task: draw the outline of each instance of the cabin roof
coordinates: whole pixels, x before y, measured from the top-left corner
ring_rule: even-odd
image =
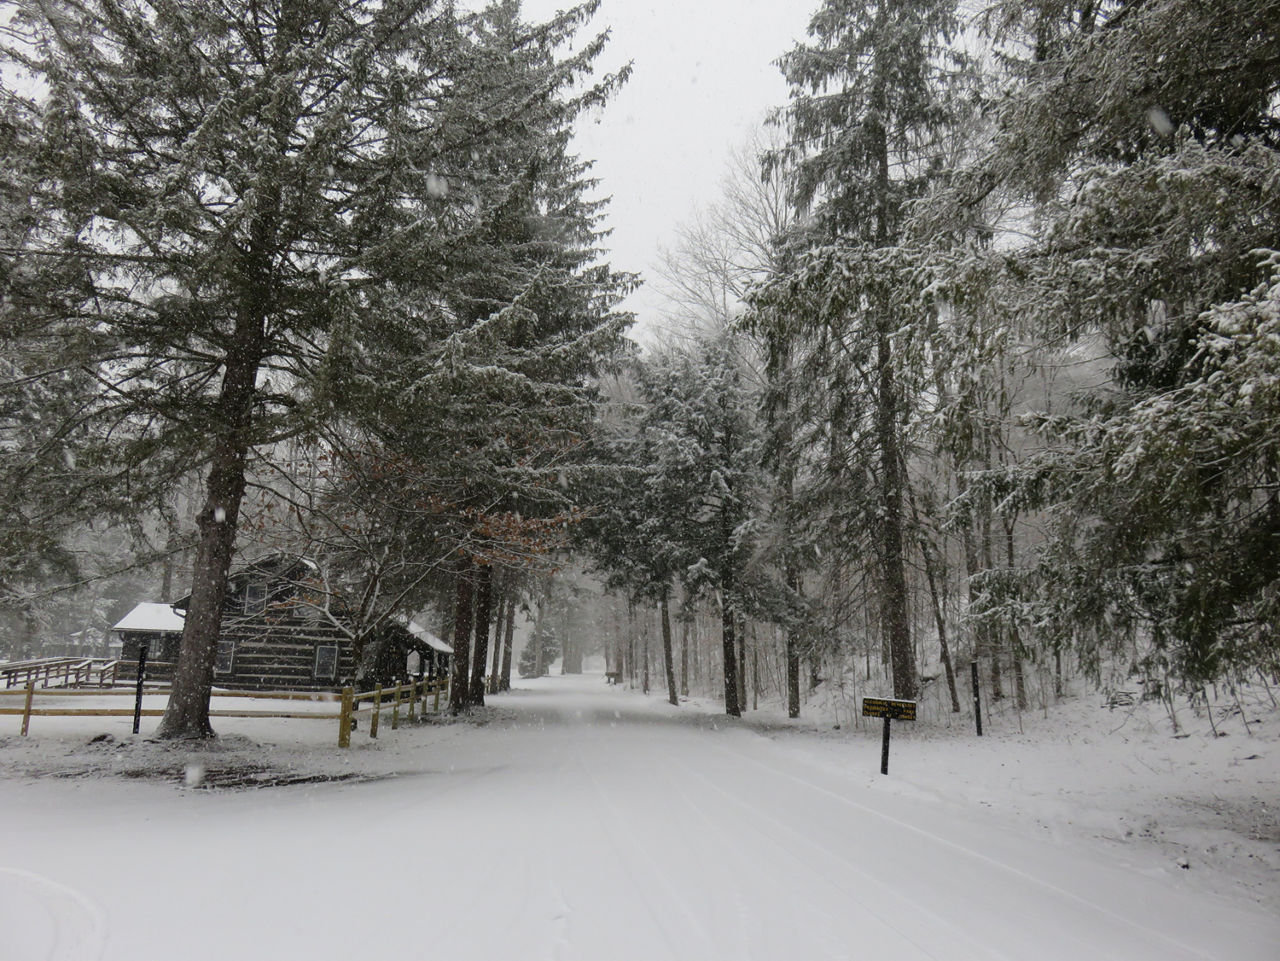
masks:
[[[440,652],[450,654],[454,652],[452,647],[429,631],[415,620],[409,620],[407,629],[416,637],[424,642],[430,647]]]
[[[175,612],[169,604],[164,603],[142,602],[137,605],[117,623],[113,626],[112,630],[130,632],[181,633],[185,622],[184,618]]]
[[[315,562],[307,558],[287,553],[273,553],[261,557],[242,568],[228,573],[228,592],[233,593],[243,587],[244,583],[252,578],[264,576],[287,580],[319,575],[320,569]],[[172,603],[175,608],[185,610],[190,606],[191,594],[189,593]]]

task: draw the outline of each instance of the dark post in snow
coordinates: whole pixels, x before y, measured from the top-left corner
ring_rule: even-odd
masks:
[[[864,697],[862,711],[863,717],[880,717],[884,719],[881,760],[881,774],[887,776],[890,739],[890,726],[892,720],[916,720],[916,701]]]
[[[147,643],[143,643],[139,646],[134,716],[133,721],[133,734],[138,734],[140,729],[140,723],[144,680],[148,647]]]
[[[971,681],[973,701],[973,706],[976,729],[977,736],[982,736],[982,725],[980,701],[979,680],[979,670],[978,661],[975,659],[971,661]]]

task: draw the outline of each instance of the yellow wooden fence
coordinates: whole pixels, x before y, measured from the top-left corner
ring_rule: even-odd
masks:
[[[339,721],[339,747],[350,747],[350,736],[357,718],[368,717],[370,738],[377,738],[384,704],[391,707],[391,729],[398,729],[402,707],[406,712],[408,720],[413,721],[420,711],[425,716],[429,700],[434,713],[440,710],[442,695],[447,699],[449,684],[447,676],[385,687],[379,684],[374,690],[357,693],[349,686],[340,692],[215,691],[213,696],[219,698],[246,698],[339,703],[338,712],[210,709],[209,717],[297,719]],[[36,698],[54,696],[60,698],[80,696],[105,697],[136,697],[135,689],[82,690],[37,688],[31,680],[24,689],[0,691],[0,698],[23,697],[23,707],[0,707],[0,715],[22,716],[20,735],[28,736],[32,716],[126,717],[135,715],[135,708],[79,707],[36,707]],[[169,695],[169,688],[148,688],[143,691],[144,696]],[[139,715],[157,718],[165,713],[162,709],[142,708]],[[369,707],[361,708],[363,702],[372,702]]]

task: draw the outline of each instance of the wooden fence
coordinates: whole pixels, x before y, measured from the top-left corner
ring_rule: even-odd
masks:
[[[328,702],[340,704],[337,712],[210,709],[209,717],[327,720],[339,722],[338,747],[348,748],[358,719],[367,717],[370,738],[377,738],[384,706],[390,708],[392,730],[398,728],[402,708],[411,722],[420,712],[425,716],[429,701],[433,712],[440,711],[442,695],[447,699],[449,684],[447,676],[384,687],[380,685],[370,691],[358,693],[348,686],[341,693],[311,692],[214,691],[213,696],[219,698],[250,698],[270,700]],[[0,697],[24,697],[22,708],[0,706],[0,715],[22,716],[20,735],[28,736],[31,716],[129,717],[134,716],[161,717],[164,713],[163,709],[43,707],[36,706],[37,697],[113,696],[137,697],[135,689],[83,690],[37,688],[31,680],[23,690],[0,690]],[[144,696],[169,695],[169,688],[150,688],[143,691]],[[364,702],[371,702],[369,707],[360,708]]]
[[[95,684],[107,688],[116,682],[119,668],[119,659],[67,657],[53,657],[0,663],[0,675],[6,689],[38,682],[45,688],[59,682],[64,686]]]
[[[383,705],[391,700],[391,728],[398,729],[401,707],[405,707],[409,721],[415,720],[419,699],[421,703],[421,713],[425,715],[428,700],[432,700],[432,712],[439,712],[442,696],[447,699],[450,678],[442,676],[435,679],[426,679],[384,688],[381,684],[371,691],[355,694],[351,688],[345,688],[340,696],[342,705],[339,715],[339,746],[345,748],[350,746],[350,735],[358,718],[364,717],[369,720],[369,738],[377,738]],[[372,701],[372,706],[361,709],[359,705],[365,701]]]

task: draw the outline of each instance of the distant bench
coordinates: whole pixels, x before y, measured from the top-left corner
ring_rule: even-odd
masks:
[[[607,684],[614,685],[621,683],[622,675],[622,671],[614,671],[610,672],[606,672],[605,676]]]

